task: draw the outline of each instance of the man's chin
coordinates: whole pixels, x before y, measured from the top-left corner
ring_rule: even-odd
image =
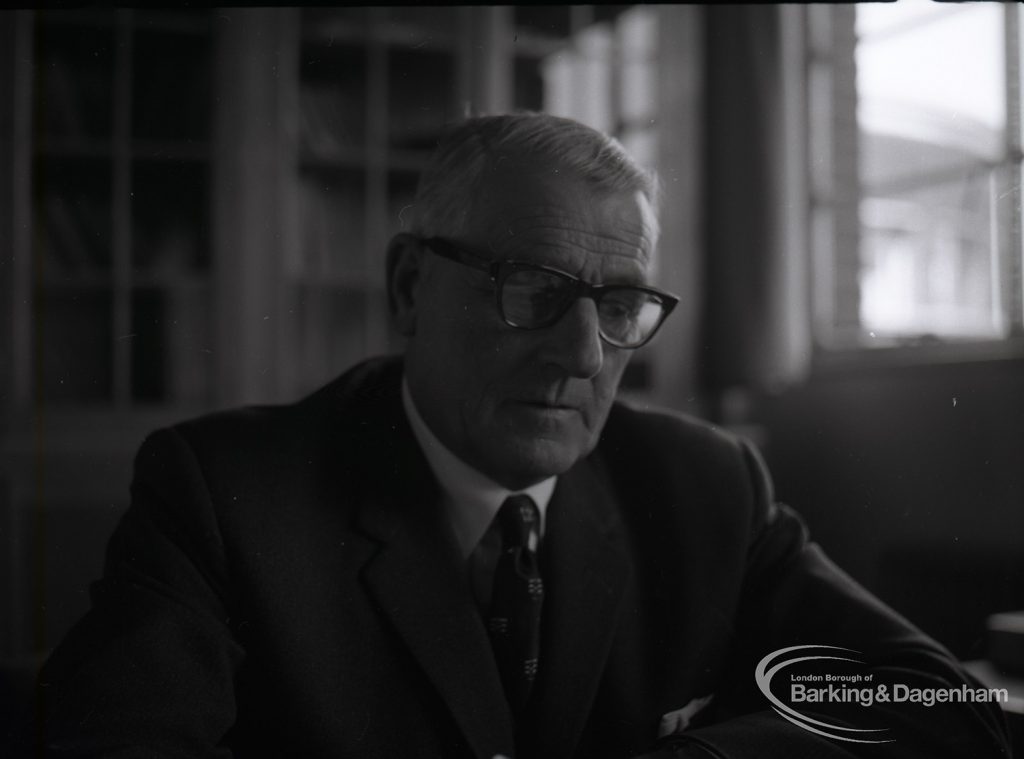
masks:
[[[504,486],[514,490],[525,488],[551,477],[562,474],[567,471],[588,452],[587,447],[581,445],[577,442],[572,442],[542,438],[524,440],[522,445],[509,447],[491,456],[490,477]]]

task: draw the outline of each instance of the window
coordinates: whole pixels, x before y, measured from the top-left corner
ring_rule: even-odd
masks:
[[[878,347],[1001,340],[1022,335],[1021,124],[1019,10],[1013,3],[947,3],[901,0],[897,3],[866,3],[843,9],[810,9],[809,62],[812,196],[811,215],[815,250],[817,339],[825,348]]]
[[[33,18],[34,61],[24,74],[34,89],[30,117],[32,210],[31,278],[19,276],[19,297],[29,304],[24,330],[33,340],[16,359],[20,397],[64,407],[130,408],[139,406],[204,404],[212,388],[210,215],[209,208],[209,146],[212,110],[209,82],[214,40],[209,12],[41,11]]]

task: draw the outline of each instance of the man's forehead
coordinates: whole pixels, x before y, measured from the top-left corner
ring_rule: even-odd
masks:
[[[597,202],[576,208],[547,204],[511,206],[488,228],[487,242],[495,253],[523,246],[535,245],[555,247],[569,246],[593,252],[627,253],[632,257],[647,258],[652,250],[650,228],[638,203],[631,207],[626,203],[616,211],[609,212],[608,204]]]
[[[640,213],[583,216],[570,210],[564,213],[550,207],[531,208],[518,208],[510,213],[507,221],[494,225],[480,241],[485,244],[493,258],[511,258],[534,261],[572,270],[584,265],[587,259],[591,259],[591,266],[601,259],[605,266],[641,266],[644,270],[650,267],[654,251],[653,238]]]
[[[543,170],[532,167],[528,170],[491,175],[478,189],[467,231],[496,254],[527,245],[568,245],[591,251],[626,254],[633,258],[648,259],[653,252],[657,226],[653,210],[642,192],[634,189],[612,190],[596,187],[586,180],[556,166]]]

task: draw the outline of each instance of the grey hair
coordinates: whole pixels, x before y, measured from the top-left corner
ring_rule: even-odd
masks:
[[[574,120],[536,112],[518,112],[509,114],[472,117],[449,127],[441,137],[421,176],[411,213],[408,231],[422,237],[458,235],[463,232],[479,185],[488,168],[507,155],[531,155],[575,173],[596,189],[608,191],[641,191],[657,214],[659,187],[656,175],[640,166],[616,139]]]

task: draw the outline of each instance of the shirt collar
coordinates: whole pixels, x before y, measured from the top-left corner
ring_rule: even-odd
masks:
[[[470,555],[481,539],[506,498],[514,492],[528,494],[537,505],[540,513],[540,535],[544,530],[546,510],[558,478],[553,476],[522,490],[512,491],[498,484],[460,459],[439,441],[421,417],[413,401],[404,376],[401,390],[403,407],[409,420],[413,433],[444,493],[444,505],[454,529],[455,536],[464,558]]]

